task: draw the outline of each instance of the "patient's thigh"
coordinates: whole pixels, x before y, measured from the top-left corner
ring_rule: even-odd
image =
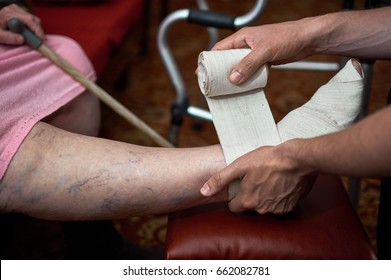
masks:
[[[84,135],[93,136],[97,136],[99,130],[100,122],[100,107],[99,100],[92,94],[88,92],[85,92],[80,95],[67,104],[65,105],[55,112],[42,120],[42,121],[64,130]]]

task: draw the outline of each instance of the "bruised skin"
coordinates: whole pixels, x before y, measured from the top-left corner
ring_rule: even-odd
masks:
[[[144,215],[168,212],[200,204],[227,200],[226,190],[211,198],[202,197],[199,190],[203,183],[214,173],[225,165],[222,153],[219,146],[183,149],[171,149],[143,147],[97,138],[74,134],[53,127],[44,123],[38,123],[24,141],[0,184],[1,188],[1,209],[5,212],[20,212],[45,219],[70,220],[116,218],[134,215]]]
[[[64,128],[60,129],[41,121],[35,125],[22,144],[12,160],[0,184],[0,208],[2,212],[19,212],[40,218],[58,220],[77,220],[110,219],[136,215],[144,215],[169,212],[201,204],[227,201],[227,189],[210,198],[201,196],[199,190],[210,176],[225,166],[225,161],[219,145],[199,148],[174,149],[145,147],[77,134],[82,133],[91,135],[95,135],[96,125],[83,126],[79,124],[98,117],[97,112],[93,110],[80,110],[76,104],[94,102],[92,97],[83,95],[78,101],[60,110],[45,120]],[[83,113],[71,121],[77,115],[74,111]],[[75,131],[75,133],[63,130]]]

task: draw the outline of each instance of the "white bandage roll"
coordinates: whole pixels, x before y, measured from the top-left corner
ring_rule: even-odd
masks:
[[[247,82],[239,86],[232,84],[229,80],[229,74],[234,66],[246,55],[249,53],[249,49],[236,49],[225,51],[207,51],[203,52],[199,55],[198,68],[198,76],[199,86],[206,98],[213,120],[218,137],[224,153],[226,164],[230,164],[237,158],[259,147],[266,145],[278,145],[280,141],[276,125],[262,87],[266,86],[268,73],[267,67],[261,67],[255,75]],[[239,189],[239,182],[233,182],[229,188],[229,198],[232,199]]]
[[[229,80],[230,73],[234,66],[245,56],[250,52],[250,49],[237,49],[233,50],[213,51],[207,51],[200,53],[198,60],[198,81],[201,92],[207,97],[211,97],[229,94],[242,93],[256,89],[260,89],[265,87],[267,83],[268,73],[268,67],[265,65],[260,68],[251,78],[241,85],[234,85]]]

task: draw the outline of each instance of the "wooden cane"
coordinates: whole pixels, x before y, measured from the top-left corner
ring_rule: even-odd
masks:
[[[160,135],[123,105],[115,99],[95,83],[90,80],[63,58],[57,54],[42,42],[43,41],[39,38],[18,19],[12,18],[8,20],[9,30],[20,34],[24,37],[25,43],[32,48],[37,50],[55,64],[61,69],[68,74],[101,100],[104,103],[130,123],[150,137],[154,142],[162,147],[174,147],[172,143],[171,143]]]

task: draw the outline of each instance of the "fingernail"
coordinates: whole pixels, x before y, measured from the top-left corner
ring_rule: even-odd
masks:
[[[211,190],[208,184],[204,184],[204,185],[201,189],[200,191],[202,195],[207,196],[210,194]]]
[[[18,34],[17,35],[15,38],[17,38],[15,40],[17,44],[23,44],[25,41],[23,36]]]
[[[234,71],[236,72],[231,73],[230,77],[230,81],[235,84],[239,83],[241,80],[243,76],[238,71]]]
[[[261,215],[267,214],[269,212],[264,208],[260,209],[256,211]]]

